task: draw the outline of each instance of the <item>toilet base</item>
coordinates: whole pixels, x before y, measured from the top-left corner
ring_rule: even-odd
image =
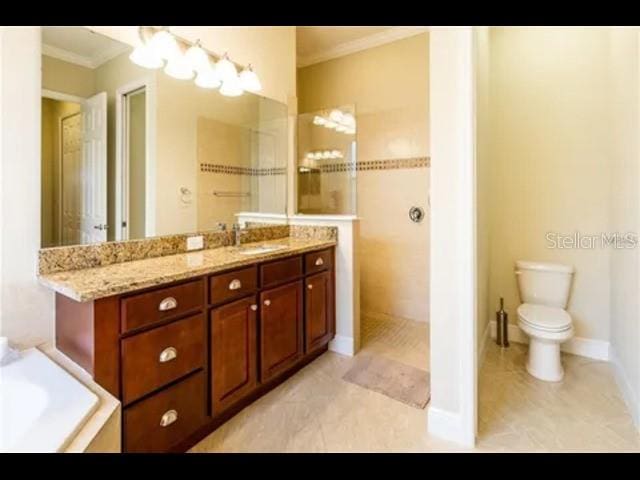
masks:
[[[541,340],[530,336],[528,357],[526,367],[528,373],[537,378],[544,381],[555,382],[562,381],[564,374],[564,370],[561,363],[560,354],[560,343],[556,341]]]

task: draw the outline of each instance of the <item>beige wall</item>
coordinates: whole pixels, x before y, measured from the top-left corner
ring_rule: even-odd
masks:
[[[298,74],[299,111],[305,113],[335,106],[355,104],[358,124],[357,143],[357,160],[362,161],[429,156],[429,71],[429,39],[426,33],[343,57],[299,69]],[[428,270],[429,228],[428,193],[429,189],[429,168],[397,170],[357,171],[357,214],[361,219],[359,252],[366,260],[361,263],[361,292],[362,311],[384,313],[422,321],[428,321],[429,291]],[[428,214],[421,224],[412,223],[408,218],[408,210],[413,205],[423,206]]]
[[[87,98],[95,94],[95,82],[96,81],[95,70],[70,63],[48,56],[42,54],[42,88],[80,97]]]
[[[609,122],[612,132],[610,159],[611,174],[610,230],[614,232],[640,232],[640,149],[638,133],[640,129],[639,112],[639,60],[638,29],[611,29],[609,74],[611,83],[611,116]],[[620,384],[630,410],[635,419],[636,425],[640,426],[640,320],[639,293],[640,259],[637,248],[611,250],[610,267],[610,298],[611,306],[610,325],[611,357],[618,368]]]
[[[250,192],[250,176],[224,173],[203,172],[198,170],[197,176],[198,188],[198,207],[197,230],[208,230],[215,229],[218,222],[230,224],[236,223],[235,214],[241,211],[249,211],[250,198],[244,197],[217,197],[213,195],[213,191],[234,192]],[[251,153],[251,132],[236,125],[227,124],[201,115],[197,120],[197,163],[221,164],[246,168],[250,167]]]
[[[483,341],[495,306],[495,299],[491,299],[489,295],[489,286],[491,259],[491,231],[490,226],[492,179],[491,160],[489,149],[490,124],[489,119],[490,112],[489,108],[490,104],[489,92],[490,88],[490,38],[489,27],[479,27],[474,30],[476,46],[476,189],[477,214],[476,223],[477,258],[477,327],[478,353],[482,354]]]
[[[609,158],[607,60],[608,31],[602,28],[497,28],[491,30],[490,81],[491,128],[490,145],[492,169],[491,262],[490,311],[502,295],[512,323],[517,321],[516,309],[520,302],[514,273],[514,262],[519,259],[560,262],[572,265],[576,268],[572,293],[568,308],[573,318],[577,336],[603,340],[609,340],[609,254],[608,250],[548,249],[545,237],[546,232],[597,234],[608,230],[611,168]]]

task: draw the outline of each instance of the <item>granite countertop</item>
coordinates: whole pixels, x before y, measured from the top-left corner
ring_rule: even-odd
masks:
[[[76,301],[84,302],[195,277],[233,268],[329,247],[337,245],[335,240],[287,237],[274,240],[243,244],[241,249],[245,249],[267,245],[280,245],[286,247],[275,251],[249,255],[241,254],[238,247],[230,246],[119,263],[106,266],[39,275],[40,283]]]

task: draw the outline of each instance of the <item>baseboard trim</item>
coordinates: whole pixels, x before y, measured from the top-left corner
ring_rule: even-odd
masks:
[[[479,348],[478,364],[478,368],[482,367],[486,356],[486,347],[488,342],[491,335],[491,322],[487,322],[486,326],[481,338]]]
[[[462,427],[462,420],[460,415],[429,406],[428,415],[428,432],[432,435],[448,441],[455,442],[464,446],[471,447],[475,446],[475,431],[467,432]]]
[[[614,377],[618,386],[621,391],[623,398],[632,417],[636,428],[640,430],[640,398],[639,393],[635,392],[629,380],[617,354],[614,348],[610,348],[610,360],[614,373]]]
[[[568,353],[598,360],[608,361],[610,358],[610,346],[609,342],[581,337],[575,337],[561,345],[561,351]],[[527,344],[529,339],[527,335],[520,329],[518,325],[513,324],[509,324],[508,329],[509,340],[514,342]],[[490,321],[491,334],[491,338],[496,338],[496,320]]]
[[[354,356],[355,352],[355,346],[353,337],[342,336],[337,334],[329,344],[329,350],[343,355],[350,356]]]

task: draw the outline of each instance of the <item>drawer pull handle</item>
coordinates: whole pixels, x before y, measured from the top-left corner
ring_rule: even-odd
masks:
[[[257,307],[258,308],[256,304],[252,304],[250,307],[252,311],[257,311]]]
[[[168,311],[176,308],[178,304],[176,299],[173,297],[167,297],[160,302],[159,307],[159,311]]]
[[[160,422],[160,426],[162,427],[166,427],[177,421],[178,417],[178,414],[176,410],[172,409],[164,413],[161,418]]]
[[[238,279],[233,279],[229,284],[229,290],[237,290],[241,288],[242,286],[242,284],[240,280]]]
[[[177,350],[173,347],[168,347],[161,352],[159,356],[159,362],[161,363],[165,363],[174,359],[177,357]]]
[[[267,300],[264,301],[264,305],[267,306],[269,306],[271,303],[271,301],[267,299]]]
[[[311,290],[313,289],[313,285],[312,284],[308,284],[307,287],[310,291]]]
[[[320,256],[315,262],[315,266],[322,266],[324,263],[323,259]]]

